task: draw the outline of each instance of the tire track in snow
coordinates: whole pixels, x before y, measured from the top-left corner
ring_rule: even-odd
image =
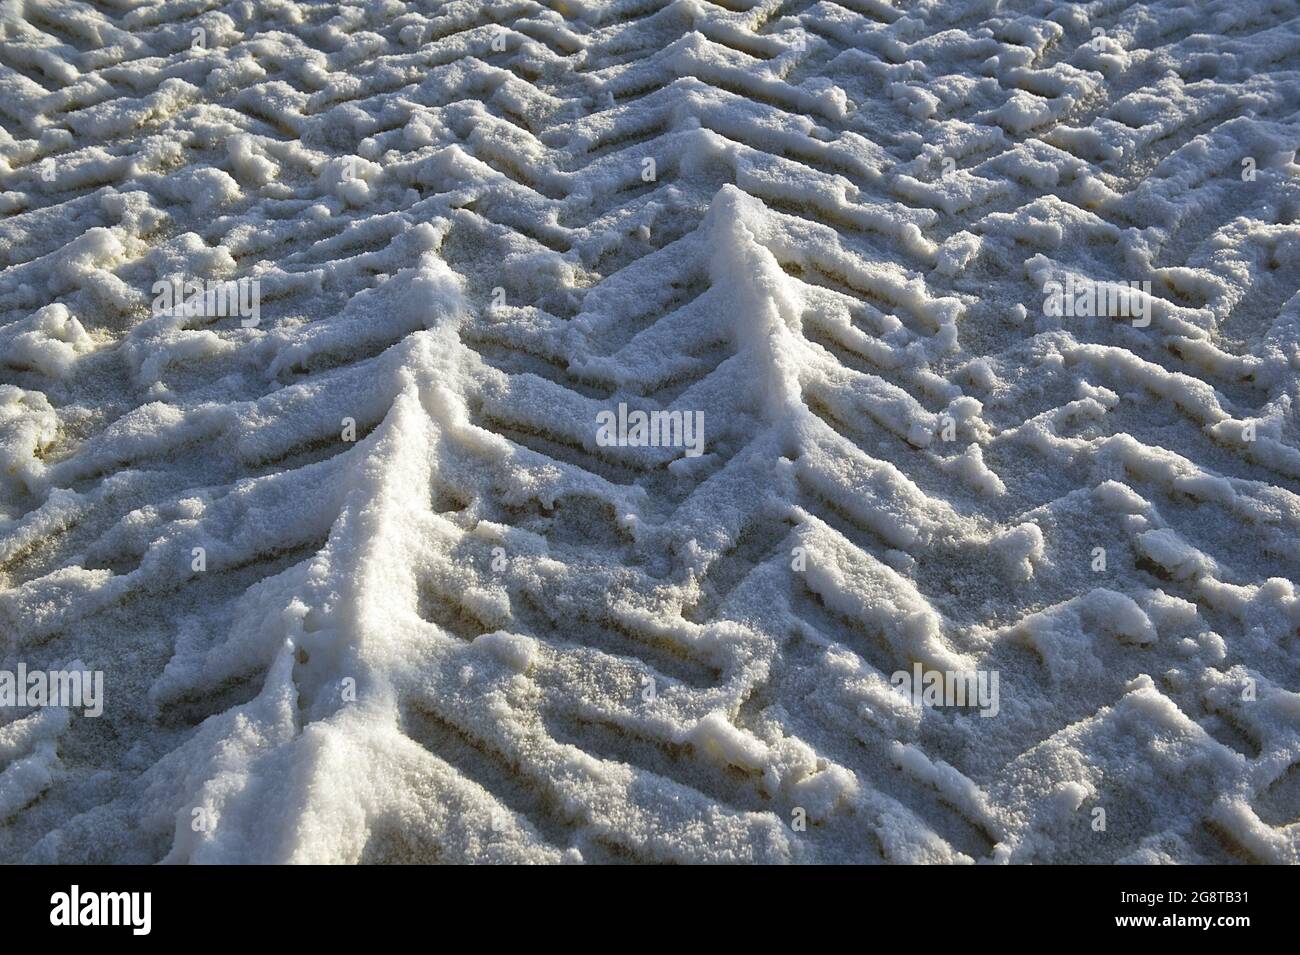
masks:
[[[1294,3],[1002,4],[675,3],[279,6],[251,22],[246,6],[213,4],[194,16],[157,2],[124,12],[79,3],[0,14],[0,668],[85,665],[106,671],[111,704],[100,720],[0,709],[0,859],[32,861],[1297,861],[1297,528],[1300,233],[1294,152],[1300,76],[1285,63],[1300,11]],[[618,407],[704,412],[706,454],[597,444],[596,414]],[[1151,325],[1045,314],[1045,289],[1068,276],[1152,283]],[[914,664],[1000,673],[1000,715],[913,706],[888,680]],[[260,323],[156,314],[153,283],[170,277],[259,281]]]

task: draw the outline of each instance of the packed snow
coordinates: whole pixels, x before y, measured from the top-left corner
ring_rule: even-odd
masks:
[[[0,861],[39,863],[433,862],[1300,863],[1300,3],[1295,0],[508,0],[0,1]],[[30,695],[26,674],[102,675],[102,699],[68,700],[56,675]]]

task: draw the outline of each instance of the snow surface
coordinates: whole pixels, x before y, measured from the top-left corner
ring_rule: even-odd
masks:
[[[105,714],[0,708],[0,862],[688,862],[1300,862],[1300,165],[1300,4],[1292,0],[833,0],[400,2],[2,0],[0,31],[0,668],[104,670]],[[706,453],[597,444],[597,416],[618,407],[704,412]],[[153,283],[179,278],[260,282],[259,324],[151,310]],[[917,664],[942,671],[998,671],[998,714],[918,705],[888,678]],[[1049,288],[1132,282],[1151,322],[1047,313]]]

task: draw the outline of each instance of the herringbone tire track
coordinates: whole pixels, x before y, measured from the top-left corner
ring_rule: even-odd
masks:
[[[1296,862],[1300,847],[1299,530],[1300,173],[1300,5],[1272,0],[1114,2],[615,2],[174,4],[26,0],[0,12],[0,668],[104,670],[105,715],[0,708],[0,859],[7,861]],[[158,310],[155,283],[171,279],[257,281],[258,322]],[[703,450],[604,443],[596,422],[618,408],[703,414]],[[999,675],[998,712],[914,704],[890,679],[914,668]],[[1052,313],[1052,289],[1146,282],[1148,320]]]

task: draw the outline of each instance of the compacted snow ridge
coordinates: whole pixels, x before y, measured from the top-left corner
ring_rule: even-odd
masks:
[[[0,862],[1298,862],[1300,847],[1300,6],[1296,0],[722,0],[522,0],[518,2],[2,0],[0,41],[0,670],[103,672],[103,710],[0,701]],[[920,699],[895,674],[992,677],[988,705]],[[255,314],[159,304],[171,282],[255,293]],[[699,441],[641,442],[633,418],[667,411]]]

